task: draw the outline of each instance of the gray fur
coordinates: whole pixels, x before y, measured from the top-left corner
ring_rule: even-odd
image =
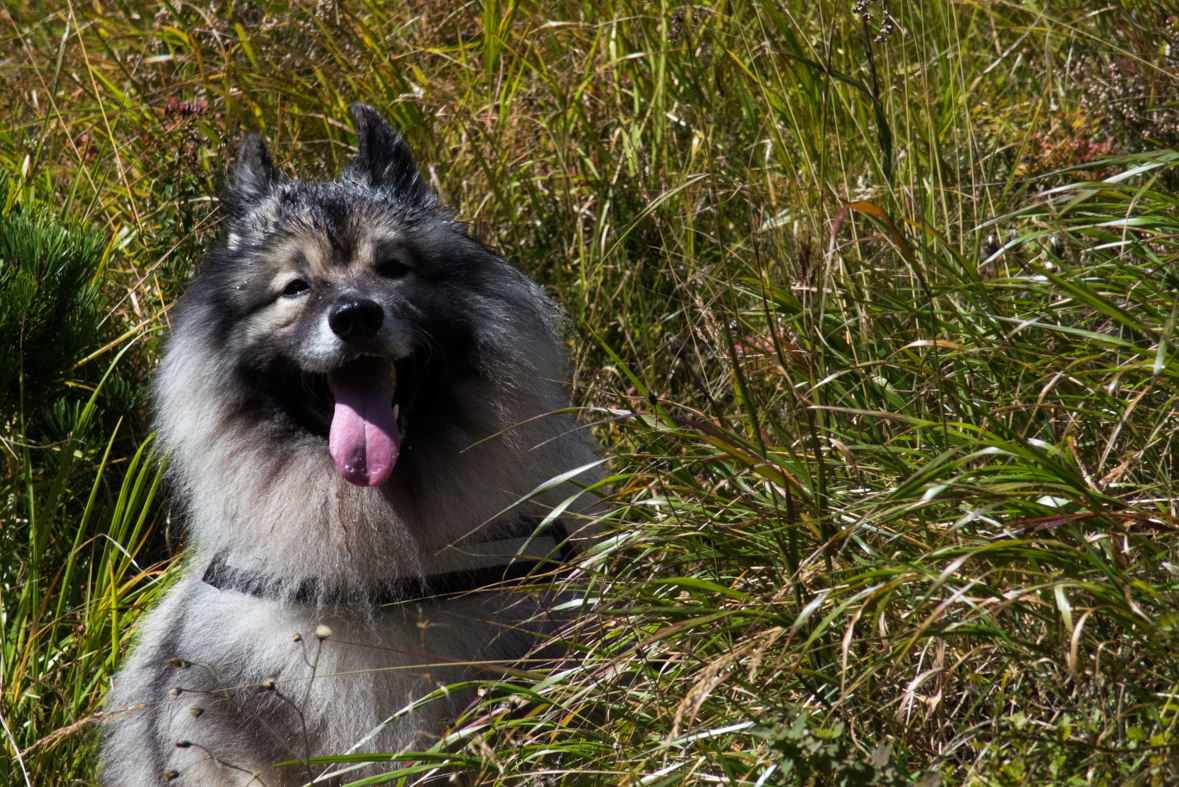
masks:
[[[594,449],[567,418],[537,417],[568,405],[566,358],[555,333],[559,312],[538,286],[466,234],[425,187],[404,141],[373,108],[357,105],[358,156],[338,182],[307,182],[282,178],[259,136],[246,139],[231,183],[228,243],[212,253],[174,313],[172,333],[153,388],[159,436],[172,458],[170,477],[184,509],[189,541],[182,576],[140,623],[138,641],[107,700],[107,710],[127,709],[103,734],[101,781],[107,787],[160,785],[171,772],[188,785],[302,785],[324,768],[271,768],[278,761],[352,751],[390,751],[429,744],[471,698],[459,696],[392,718],[413,700],[465,676],[489,674],[453,663],[491,659],[509,663],[531,653],[546,600],[493,592],[380,606],[365,602],[372,592],[404,578],[473,569],[480,559],[463,550],[464,538],[492,535],[519,514],[540,516],[578,491],[567,484],[496,518],[546,479],[594,462]],[[374,488],[348,484],[329,454],[323,376],[358,353],[387,359],[395,365],[403,436],[400,456],[388,481]],[[354,295],[377,302],[385,315],[379,331],[360,347],[342,344],[326,324],[331,305]],[[258,578],[259,595],[219,589],[201,580],[214,556]],[[321,595],[298,597],[310,579]],[[333,632],[321,642],[314,633],[322,624]],[[341,605],[340,591],[358,600]]]

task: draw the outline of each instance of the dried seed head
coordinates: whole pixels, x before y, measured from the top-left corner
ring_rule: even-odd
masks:
[[[172,658],[169,663],[173,667],[178,668],[185,669],[191,666],[190,662],[177,658]]]
[[[190,712],[194,718],[198,718],[204,713],[204,709],[199,707],[194,707],[190,709]]]
[[[992,257],[1000,251],[1002,247],[998,237],[994,233],[990,233],[985,240],[983,244],[983,250],[984,258]]]
[[[328,626],[322,624],[318,626],[317,625],[315,633],[317,637],[321,641],[331,636],[332,632]]]
[[[184,690],[180,687],[174,687],[169,689],[167,693],[169,697],[175,698],[180,696]]]
[[[268,678],[261,682],[261,687],[266,690],[274,690],[276,686],[276,680],[273,678]]]
[[[180,772],[173,770],[166,770],[163,775],[164,781],[169,782],[176,779],[180,776]]]
[[[184,740],[180,740],[176,742],[175,747],[184,749],[188,748],[192,745],[190,741]]]
[[[302,641],[301,635],[297,633],[293,636],[293,642],[298,643]]]

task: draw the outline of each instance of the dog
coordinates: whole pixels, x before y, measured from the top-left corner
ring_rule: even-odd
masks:
[[[494,669],[528,656],[561,622],[549,613],[557,593],[538,579],[593,535],[570,524],[595,479],[596,447],[568,416],[567,357],[559,335],[561,313],[540,287],[467,233],[425,184],[405,141],[374,108],[354,105],[358,153],[337,181],[291,180],[276,169],[260,135],[249,135],[240,150],[227,197],[228,232],[178,303],[153,390],[158,438],[170,457],[169,475],[187,525],[188,555],[178,578],[141,622],[133,651],[116,679],[105,706],[114,713],[101,745],[101,783],[110,787],[164,784],[283,786],[354,779],[381,766],[333,778],[330,766],[275,764],[331,754],[389,752],[431,744],[472,698],[440,687],[469,678],[495,679]],[[530,576],[532,593],[513,592],[512,582]]]

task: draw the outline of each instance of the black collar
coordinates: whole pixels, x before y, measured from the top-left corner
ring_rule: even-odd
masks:
[[[220,591],[232,590],[263,598],[283,598],[303,603],[354,605],[358,604],[383,605],[485,590],[501,590],[527,578],[566,563],[574,552],[562,520],[555,520],[538,532],[540,520],[525,516],[512,524],[506,538],[478,543],[478,547],[495,548],[498,544],[511,548],[516,557],[508,562],[467,570],[391,579],[374,587],[360,589],[323,587],[321,580],[313,578],[302,581],[294,591],[280,592],[274,580],[259,572],[228,566],[222,554],[215,555],[203,574],[202,581]],[[525,539],[528,547],[519,551],[520,542]]]

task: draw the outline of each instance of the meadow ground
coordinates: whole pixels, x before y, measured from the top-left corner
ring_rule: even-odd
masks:
[[[575,660],[554,673],[526,674],[464,719],[430,752],[393,755],[392,783],[409,785],[448,773],[471,784],[777,784],[1164,785],[1179,781],[1179,594],[1176,317],[1179,313],[1179,17],[1164,4],[1124,1],[1096,9],[1060,2],[718,2],[687,6],[637,0],[236,2],[4,0],[0,49],[0,283],[3,487],[0,539],[2,780],[31,786],[92,783],[100,698],[133,635],[137,615],[161,591],[177,538],[143,412],[143,394],[172,302],[219,231],[216,196],[243,134],[260,130],[292,173],[333,175],[350,156],[349,104],[366,100],[404,129],[434,188],[477,233],[542,283],[567,307],[577,400],[611,457],[614,537],[585,560],[592,630]],[[69,243],[18,246],[27,220],[49,225],[69,217],[81,266],[55,317],[28,311],[47,296],[23,265]],[[34,326],[71,322],[80,345],[34,352]]]

